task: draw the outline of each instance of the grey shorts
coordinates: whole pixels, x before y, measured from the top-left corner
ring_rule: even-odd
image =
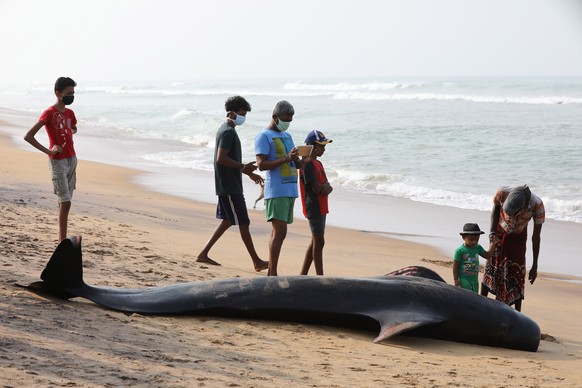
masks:
[[[77,159],[76,156],[59,160],[55,159],[49,159],[49,169],[51,173],[51,177],[53,184],[54,192],[58,197],[59,203],[71,201],[73,193],[76,187],[76,177]]]

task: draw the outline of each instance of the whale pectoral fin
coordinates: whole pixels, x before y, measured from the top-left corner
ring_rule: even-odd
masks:
[[[379,342],[386,339],[404,332],[414,329],[418,327],[439,323],[443,321],[443,319],[437,318],[427,318],[429,319],[403,321],[401,322],[380,322],[382,327],[380,333],[374,340],[375,343]]]

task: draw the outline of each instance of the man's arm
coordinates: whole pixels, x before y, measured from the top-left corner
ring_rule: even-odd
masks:
[[[491,213],[491,217],[490,232],[489,237],[490,243],[495,243],[496,238],[497,228],[499,221],[501,208],[501,204],[497,203],[495,203],[492,209]]]
[[[497,227],[499,222],[501,207],[501,205],[497,203],[493,206],[491,213],[491,217],[490,234],[498,232],[497,231]]]
[[[286,163],[294,162],[297,164],[299,157],[298,153],[297,148],[294,147],[287,156],[283,157],[273,160],[268,160],[268,155],[264,154],[257,154],[256,157],[257,166],[260,171],[271,170],[276,168]]]
[[[62,149],[60,146],[56,145],[50,150],[41,144],[35,137],[39,130],[44,126],[44,122],[39,121],[32,127],[29,130],[24,136],[24,140],[42,152],[48,155],[54,155],[62,151]]]
[[[532,235],[532,243],[533,261],[532,266],[529,273],[529,280],[532,285],[537,277],[537,271],[539,252],[540,251],[541,235],[542,224],[534,224],[534,229]]]
[[[255,171],[258,167],[254,165],[255,161],[246,164],[240,163],[236,161],[228,156],[228,150],[223,148],[219,147],[217,153],[217,157],[216,159],[217,163],[225,167],[236,169],[240,170],[247,175],[248,175]]]

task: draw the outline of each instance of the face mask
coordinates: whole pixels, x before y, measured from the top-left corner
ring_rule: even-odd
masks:
[[[63,95],[62,100],[65,105],[69,105],[73,103],[74,99],[74,95],[66,95],[68,96]]]
[[[242,125],[245,121],[246,120],[246,116],[238,115],[235,112],[235,116],[236,116],[234,120],[232,120],[234,124],[238,126]]]
[[[281,132],[283,132],[287,131],[289,127],[291,122],[289,121],[282,121],[279,117],[279,123],[276,124],[277,129]]]

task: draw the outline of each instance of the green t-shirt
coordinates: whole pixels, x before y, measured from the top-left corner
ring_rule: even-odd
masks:
[[[471,248],[467,247],[463,244],[455,250],[454,257],[454,261],[460,263],[459,273],[459,277],[467,278],[468,277],[477,277],[479,270],[479,256],[483,256],[486,252],[483,247],[479,244]]]

